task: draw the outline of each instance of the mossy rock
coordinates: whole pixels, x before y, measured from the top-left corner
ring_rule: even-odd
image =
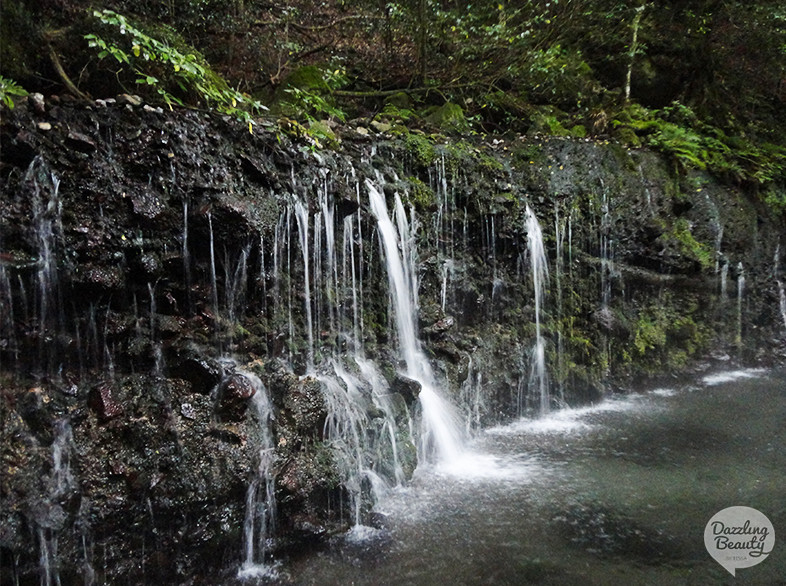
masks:
[[[445,131],[463,132],[469,129],[469,124],[464,114],[463,108],[455,103],[448,102],[434,109],[426,116],[426,121]]]
[[[398,92],[388,97],[384,100],[385,106],[389,105],[398,109],[402,109],[411,110],[414,105],[412,100],[409,95],[405,92]]]
[[[567,117],[560,109],[549,106],[544,106],[536,110],[531,116],[531,126],[528,132],[538,134],[544,134],[552,136],[570,136],[570,131],[562,124],[567,121]]]
[[[280,88],[284,90],[294,88],[306,91],[325,91],[329,90],[328,85],[324,78],[322,71],[318,66],[312,65],[308,65],[299,68],[290,73],[284,80]]]
[[[427,167],[433,163],[437,157],[437,152],[433,143],[425,136],[415,132],[406,134],[404,139],[405,147],[415,164],[422,167]]]
[[[639,138],[636,134],[635,131],[628,127],[619,127],[615,132],[616,138],[622,143],[634,148],[638,148],[642,146],[641,140]]]

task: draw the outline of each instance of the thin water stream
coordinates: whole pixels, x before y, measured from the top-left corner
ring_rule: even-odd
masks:
[[[289,562],[279,578],[283,583],[380,585],[483,584],[628,585],[783,584],[786,570],[786,488],[786,371],[734,371],[605,401],[594,407],[556,411],[546,417],[487,430],[477,439],[462,463],[419,469],[410,485],[396,490],[377,507],[385,519],[382,529],[358,527],[317,554]],[[760,565],[738,570],[735,579],[704,550],[703,534],[706,523],[717,511],[736,504],[760,509],[775,526],[775,550]]]

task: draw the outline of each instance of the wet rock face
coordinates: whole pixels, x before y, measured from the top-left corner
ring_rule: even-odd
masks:
[[[391,390],[401,395],[405,400],[408,405],[412,405],[417,402],[417,398],[421,390],[421,384],[417,381],[407,377],[401,374],[397,374],[391,384]]]
[[[223,418],[238,421],[243,419],[250,399],[254,396],[256,390],[247,378],[238,374],[232,374],[221,382],[218,388],[217,411]]]
[[[0,419],[4,473],[0,478],[0,573],[39,583],[39,529],[57,538],[61,576],[78,581],[87,565],[103,583],[186,583],[198,576],[213,576],[239,563],[247,487],[259,470],[261,439],[254,387],[241,372],[250,371],[260,378],[270,397],[278,534],[283,547],[325,538],[351,518],[335,452],[325,440],[328,406],[320,384],[307,365],[333,373],[331,357],[343,353],[357,369],[356,334],[385,377],[398,429],[409,430],[408,419],[416,411],[421,384],[404,376],[389,308],[388,282],[374,219],[366,199],[365,180],[379,181],[391,209],[398,194],[416,228],[412,244],[418,259],[418,335],[447,396],[483,425],[528,413],[535,403],[527,386],[536,320],[523,209],[529,204],[542,223],[550,276],[540,314],[553,397],[575,402],[593,399],[640,376],[685,368],[710,351],[733,356],[786,355],[777,282],[786,283],[786,247],[781,226],[740,189],[723,186],[704,174],[675,175],[672,165],[652,153],[583,141],[553,140],[439,145],[432,161],[416,157],[401,140],[375,141],[347,131],[339,150],[313,153],[285,137],[193,112],[160,113],[129,96],[85,108],[36,97],[3,116],[0,139]],[[384,415],[367,393],[355,401],[370,435],[387,433]],[[399,431],[402,466],[410,475],[418,459],[409,432]],[[594,533],[570,533],[570,539],[594,544],[607,526]],[[638,547],[635,536],[623,535],[612,553]],[[581,513],[565,521],[571,528],[585,519]]]

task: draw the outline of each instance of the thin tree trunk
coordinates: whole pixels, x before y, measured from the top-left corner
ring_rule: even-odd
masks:
[[[418,37],[417,41],[419,72],[419,80],[421,85],[425,86],[427,78],[427,48],[426,50],[428,28],[426,20],[427,9],[426,8],[427,0],[418,0]]]
[[[635,9],[636,11],[632,25],[633,33],[629,56],[629,62],[626,75],[626,79],[624,91],[626,104],[630,98],[632,71],[638,44],[638,32],[645,5],[643,4]]]

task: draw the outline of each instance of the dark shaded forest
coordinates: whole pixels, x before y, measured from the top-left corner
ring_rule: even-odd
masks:
[[[2,8],[1,93],[7,106],[26,92],[70,95],[80,99],[110,98],[122,93],[141,95],[148,103],[217,110],[255,123],[261,117],[329,144],[333,138],[329,124],[356,119],[375,120],[386,129],[400,127],[447,133],[537,134],[613,139],[631,147],[648,146],[671,154],[683,166],[710,170],[732,182],[752,184],[777,209],[786,204],[768,193],[767,185],[784,180],[786,111],[786,10],[780,1],[687,0],[651,3],[604,0],[492,1],[465,2],[421,0],[348,2],[341,0],[279,3],[253,0],[118,0],[100,4],[75,0],[5,1]]]

